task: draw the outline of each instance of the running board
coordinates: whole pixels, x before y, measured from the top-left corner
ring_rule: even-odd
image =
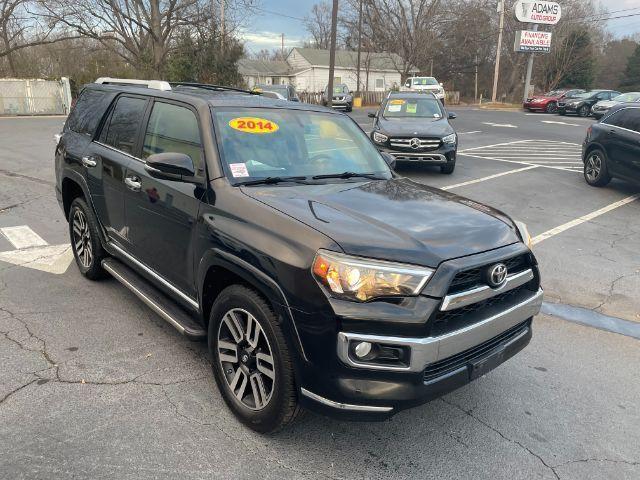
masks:
[[[207,333],[201,325],[166,295],[160,291],[126,265],[114,258],[110,257],[102,261],[102,267],[124,286],[130,290],[141,300],[150,307],[150,308],[182,334],[191,340],[201,340],[207,338]]]

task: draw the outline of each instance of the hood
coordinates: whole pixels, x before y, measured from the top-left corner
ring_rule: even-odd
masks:
[[[620,103],[612,100],[603,101],[605,100],[597,102],[595,106],[605,108],[610,108]]]
[[[381,132],[388,135],[429,137],[431,136],[442,137],[455,132],[453,128],[445,118],[436,119],[426,118],[386,118],[379,116],[377,124]]]
[[[561,96],[553,96],[539,95],[535,95],[531,97],[530,96],[530,100],[557,100],[561,98]]]
[[[437,267],[443,261],[486,251],[518,242],[519,238],[510,219],[497,210],[464,198],[402,178],[387,180],[312,185],[241,187],[245,194],[306,224],[330,237],[348,254],[433,267]]]
[[[412,89],[417,90],[422,90],[439,91],[442,87],[439,85],[416,85],[412,86]]]

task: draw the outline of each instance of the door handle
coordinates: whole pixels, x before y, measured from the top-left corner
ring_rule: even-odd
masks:
[[[135,192],[139,192],[141,189],[141,182],[139,178],[135,176],[127,176],[124,181],[124,182],[129,189]]]
[[[82,164],[87,167],[92,168],[90,167],[95,167],[97,164],[96,158],[92,156],[83,156],[81,160]]]

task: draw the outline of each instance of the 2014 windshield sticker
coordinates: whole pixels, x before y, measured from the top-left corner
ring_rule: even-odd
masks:
[[[276,132],[279,128],[278,124],[272,121],[266,119],[255,117],[238,117],[229,121],[228,125],[234,129],[242,132],[256,134],[268,134]]]

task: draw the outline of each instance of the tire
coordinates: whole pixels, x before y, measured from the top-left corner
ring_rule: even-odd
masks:
[[[560,116],[564,116],[566,115],[566,111],[562,110],[559,110],[558,113]]]
[[[284,334],[275,314],[266,300],[253,290],[241,285],[231,285],[220,293],[211,309],[208,334],[208,342],[214,376],[225,403],[238,419],[250,428],[261,433],[270,433],[280,430],[293,421],[300,413],[291,355]]]
[[[608,170],[606,156],[602,150],[597,148],[590,151],[585,158],[584,167],[584,176],[587,183],[592,186],[598,187],[602,187],[608,184],[611,180],[611,176]]]
[[[83,198],[77,197],[72,201],[69,212],[69,230],[71,245],[75,260],[81,274],[85,277],[91,280],[98,280],[106,277],[107,273],[102,268],[101,264],[102,260],[108,256],[102,246],[99,234],[98,224],[92,209],[89,207]]]
[[[549,102],[546,107],[545,112],[551,114],[556,113],[558,109],[557,104],[556,102]]]
[[[588,105],[584,105],[580,107],[577,112],[579,117],[588,117],[590,113],[590,108]]]
[[[350,105],[346,107],[345,111],[348,112],[352,112],[352,107],[353,109],[352,105]]]
[[[451,174],[454,172],[456,163],[455,160],[449,162],[445,165],[440,166],[440,170],[442,174]]]

